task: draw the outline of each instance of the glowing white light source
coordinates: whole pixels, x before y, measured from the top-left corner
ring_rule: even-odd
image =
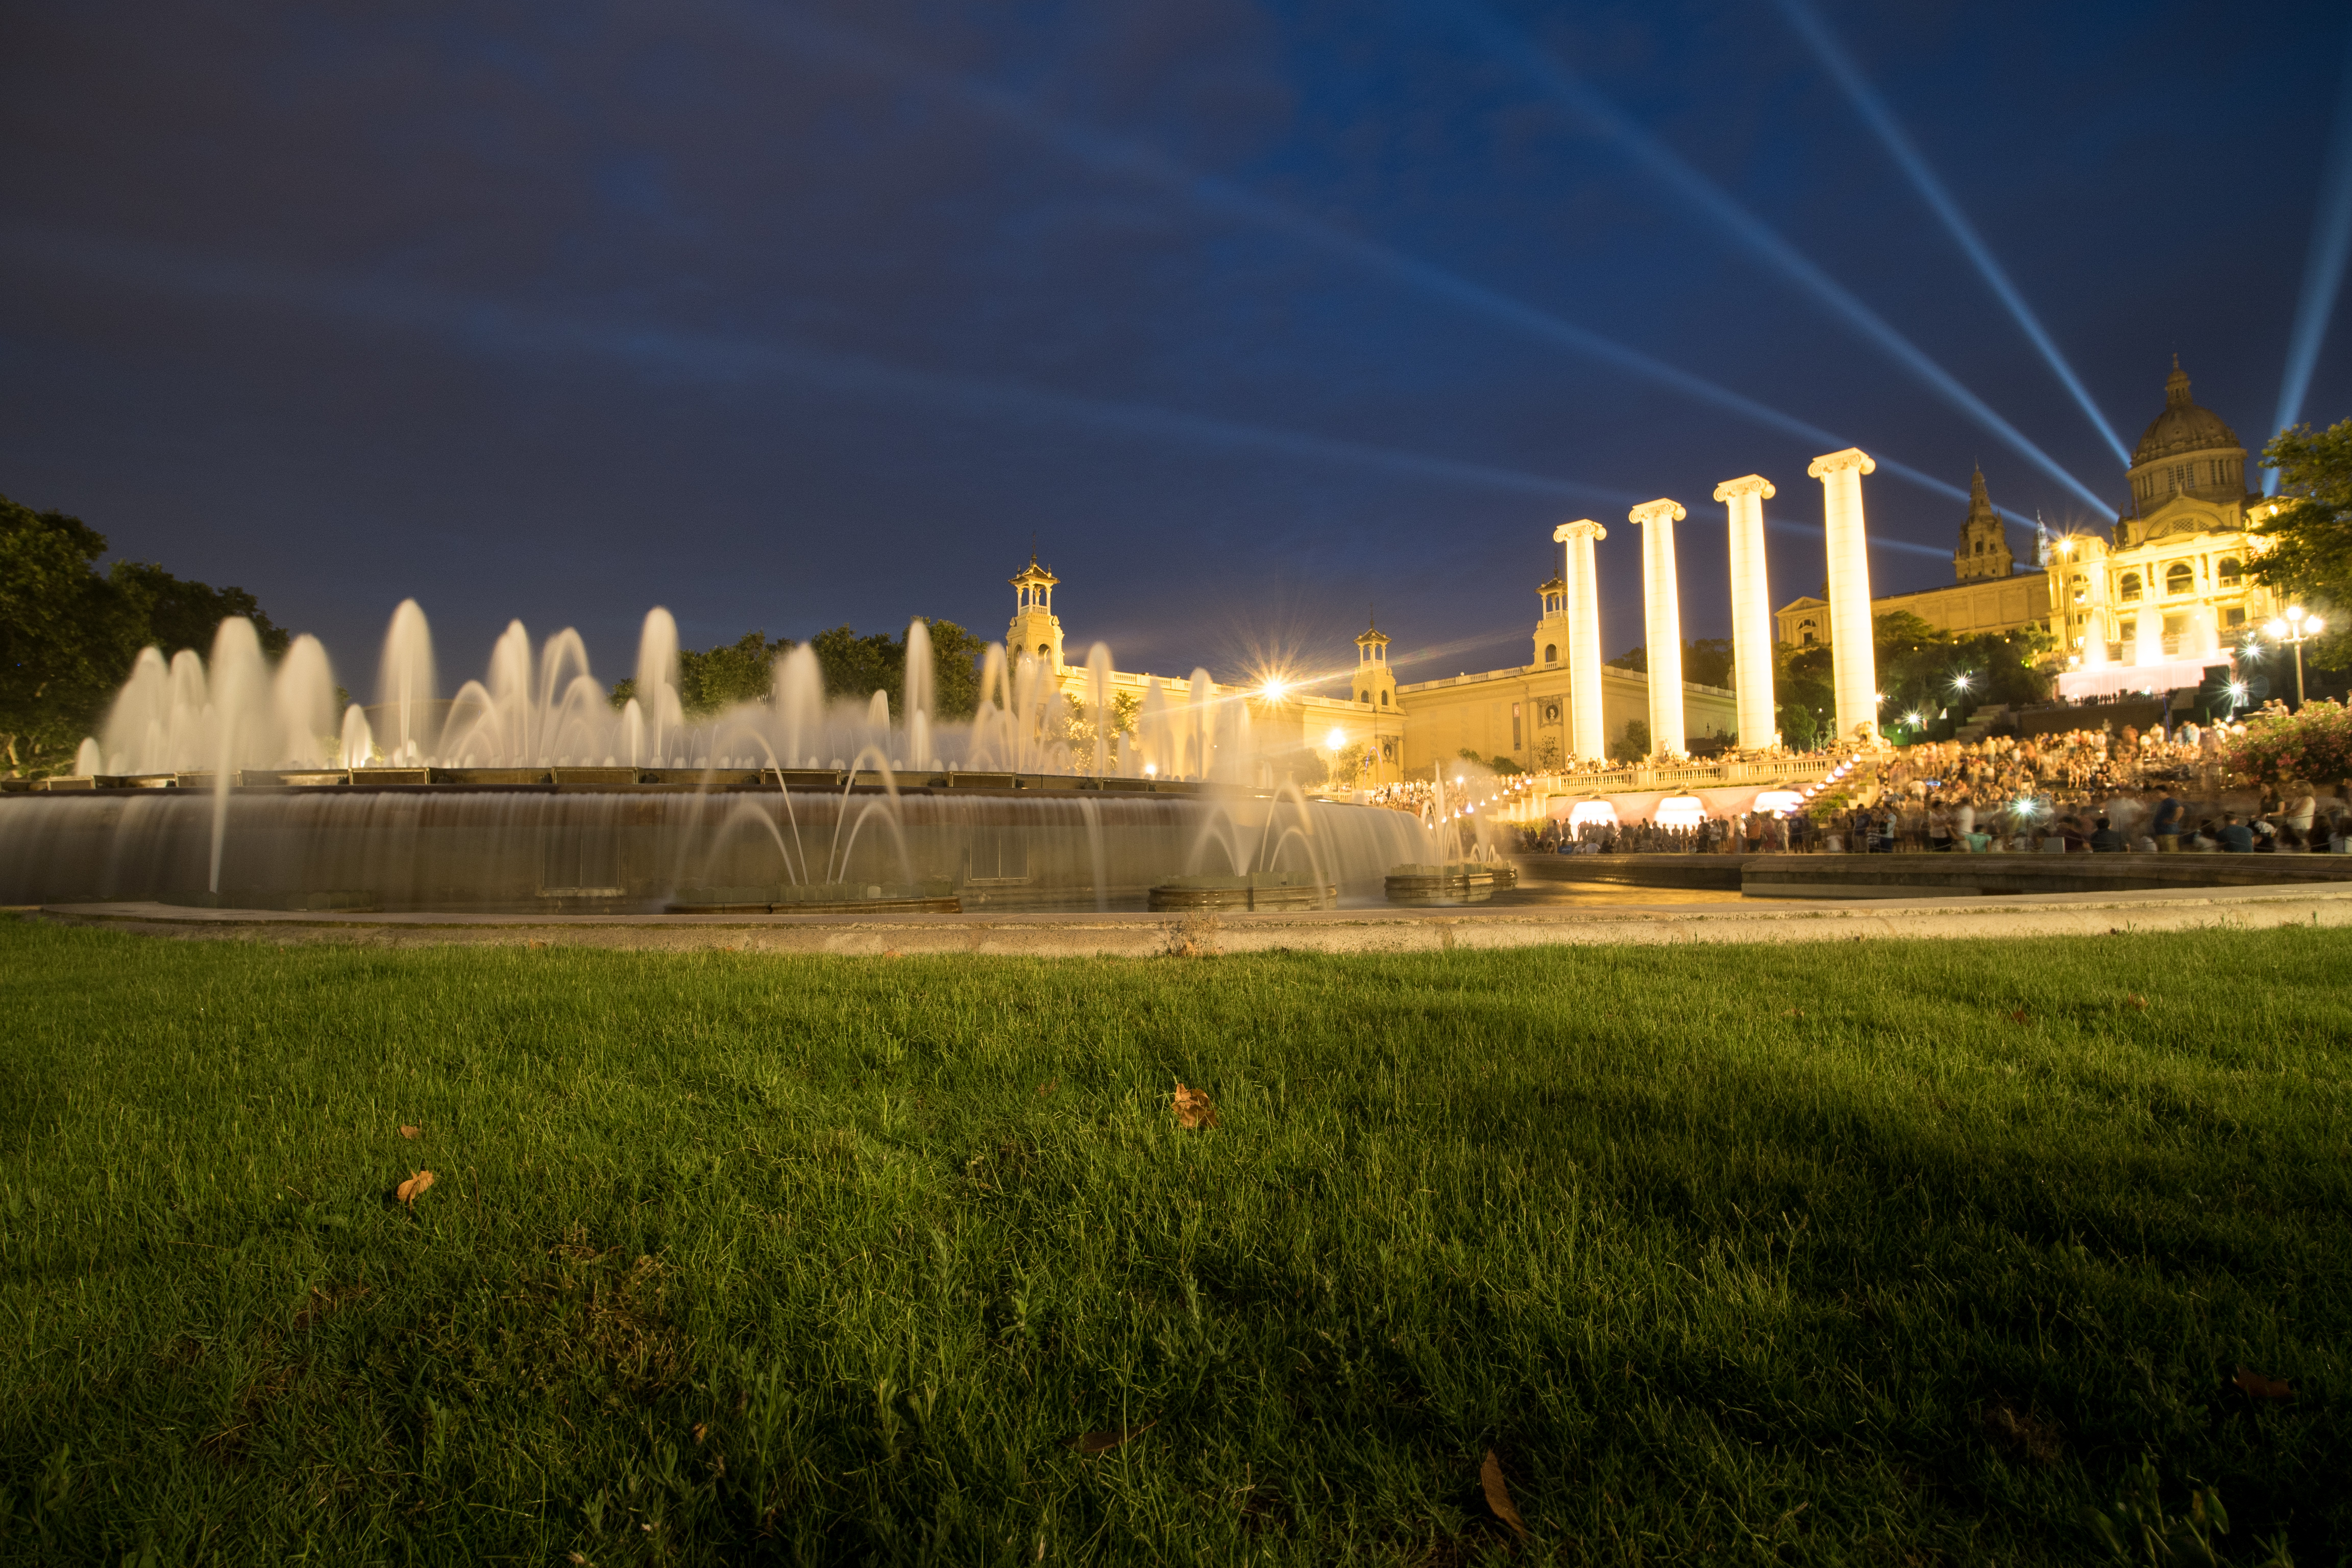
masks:
[[[1751,808],[1759,812],[1780,814],[1801,809],[1807,794],[1785,789],[1770,790],[1759,791]]]
[[[1671,828],[1696,828],[1706,820],[1705,805],[1697,797],[1685,795],[1670,797],[1661,802],[1654,814],[1654,820],[1657,826]]]
[[[1269,678],[1261,685],[1260,695],[1269,700],[1277,700],[1284,696],[1287,689],[1286,683],[1279,678]]]
[[[1569,823],[1572,828],[1591,825],[1615,826],[1617,818],[1613,805],[1605,800],[1593,799],[1578,803],[1571,810]]]
[[[1328,749],[1338,751],[1345,748],[1347,742],[1346,731],[1335,727],[1327,737]]]

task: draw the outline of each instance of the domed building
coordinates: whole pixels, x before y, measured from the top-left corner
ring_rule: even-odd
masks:
[[[2196,687],[2209,666],[2227,662],[2227,651],[2244,627],[2273,614],[2273,595],[2252,582],[2246,568],[2261,542],[2247,532],[2251,511],[2265,503],[2246,488],[2246,449],[2225,421],[2192,400],[2189,378],[2176,358],[2165,387],[2165,405],[2137,442],[2127,474],[2132,501],[2104,539],[2095,531],[2057,540],[2047,564],[2057,639],[2064,658],[2059,690],[2070,697]]]

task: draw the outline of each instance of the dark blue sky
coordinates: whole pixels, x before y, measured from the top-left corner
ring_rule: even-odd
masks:
[[[126,553],[255,591],[281,623],[322,635],[347,685],[366,688],[392,605],[414,595],[435,622],[446,685],[474,672],[504,621],[583,629],[606,679],[626,672],[643,610],[668,605],[690,644],[940,616],[1001,637],[1031,536],[1065,581],[1056,603],[1073,644],[1108,640],[1123,667],[1239,675],[1264,650],[1341,661],[1371,602],[1409,679],[1521,660],[1558,521],[1601,518],[1608,647],[1640,642],[1634,500],[1678,498],[1685,629],[1720,634],[1727,594],[1716,483],[1754,470],[1772,479],[1774,601],[1820,585],[1818,453],[1851,442],[1882,461],[1866,489],[1880,591],[1943,584],[1972,463],[2006,511],[2078,525],[2124,498],[2121,462],[1780,0],[1477,8],[1402,0],[1261,6],[1220,0],[1014,5],[154,5],[19,1],[0,22],[0,492],[83,515]],[[2159,409],[2171,353],[2251,447],[2272,428],[2347,79],[2341,5],[1835,4],[1813,13],[1950,195],[2126,447]],[[2352,415],[2352,330],[2338,314],[2303,405],[2314,423]]]

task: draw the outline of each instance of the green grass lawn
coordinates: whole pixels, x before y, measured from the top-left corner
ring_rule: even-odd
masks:
[[[2215,1487],[2232,1521],[2223,1561],[2336,1565],[2351,1548],[2352,939],[2306,929],[2078,940],[1081,962],[832,960],[512,948],[391,951],[161,941],[0,921],[0,1561],[53,1563],[1467,1562],[2077,1563],[2103,1550],[2083,1521],[2149,1458],[2164,1512]],[[1517,1543],[1484,1500],[1480,1465],[1491,1448],[1532,1539]],[[1187,1132],[1170,1106],[1179,1079],[1214,1098],[1221,1124]],[[390,1193],[419,1167],[437,1179],[410,1210]],[[1088,1454],[1071,1439],[1134,1428],[1131,1441]],[[2291,1388],[2246,1393],[2240,1368]]]

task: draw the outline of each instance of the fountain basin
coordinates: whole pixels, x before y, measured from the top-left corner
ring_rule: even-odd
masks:
[[[1385,877],[1385,892],[1389,903],[1411,906],[1452,905],[1490,901],[1496,884],[1491,868],[1482,863],[1464,861],[1443,864],[1406,864],[1394,867]]]
[[[757,783],[715,784],[708,770],[635,770],[637,783],[379,782],[385,776],[444,770],[359,769],[366,783],[253,784],[216,792],[177,775],[168,784],[0,795],[0,903],[29,904],[202,899],[208,907],[380,909],[384,911],[653,913],[763,906],[762,912],[854,912],[842,906],[1004,910],[1148,910],[1154,889],[1190,878],[1242,878],[1246,908],[1322,908],[1336,900],[1377,901],[1381,870],[1423,847],[1428,836],[1413,817],[1387,810],[1192,784],[1111,791],[1094,779],[1020,776],[1013,789],[938,782],[896,790],[825,773],[824,790],[780,787],[772,770]]]

